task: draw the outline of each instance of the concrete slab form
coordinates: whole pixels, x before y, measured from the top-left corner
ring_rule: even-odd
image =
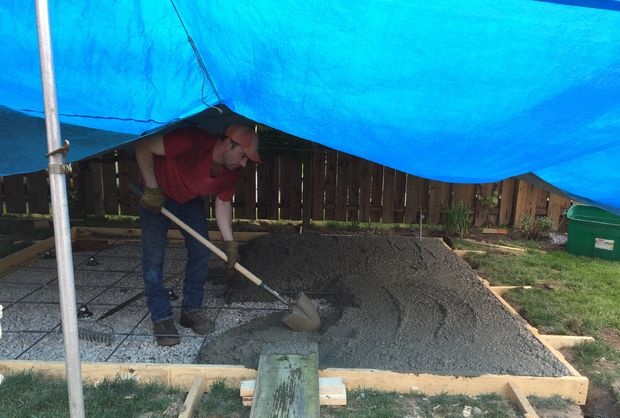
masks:
[[[498,393],[511,399],[515,398],[515,388],[525,396],[534,395],[544,397],[558,395],[569,398],[581,406],[585,404],[588,387],[588,379],[580,374],[564,357],[558,350],[565,346],[572,346],[584,340],[591,341],[590,337],[543,335],[521,318],[530,332],[571,372],[570,376],[551,377],[502,375],[485,375],[470,377],[394,372],[385,370],[328,368],[319,371],[319,377],[341,377],[348,389],[359,388],[404,392],[419,391],[430,395],[443,393],[462,394],[472,396],[488,393]],[[256,370],[240,366],[202,365],[186,364],[117,363],[83,362],[82,371],[85,380],[94,382],[118,376],[135,378],[142,381],[156,381],[190,390],[198,379],[205,379],[201,385],[207,388],[218,380],[224,379],[231,385],[240,385],[242,381],[256,379]],[[0,372],[5,374],[25,370],[30,370],[51,376],[65,377],[65,362],[10,360],[0,360]],[[139,230],[130,229],[90,228],[72,228],[72,239],[105,239],[106,234],[117,243],[119,237],[131,241],[139,239]],[[0,275],[40,255],[54,247],[53,238],[35,244],[0,261]],[[496,292],[485,279],[479,278],[496,298],[518,318],[518,313],[500,296],[503,289]],[[239,240],[251,239],[263,233],[251,233],[235,236]],[[179,239],[175,235],[172,230],[172,239]]]

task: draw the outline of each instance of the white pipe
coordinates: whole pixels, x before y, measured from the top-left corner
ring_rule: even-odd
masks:
[[[64,154],[52,152],[61,148],[61,138],[58,114],[50,28],[49,21],[49,13],[47,0],[36,0],[36,6],[40,59],[46,123],[47,145],[49,156],[49,178],[51,195],[56,254],[59,279],[60,303],[65,352],[66,376],[68,388],[70,414],[72,418],[85,418],[80,356],[79,352],[76,303],[69,217],[66,189],[66,181],[65,174],[62,168],[64,164]]]

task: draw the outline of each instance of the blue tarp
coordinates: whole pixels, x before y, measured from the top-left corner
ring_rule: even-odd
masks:
[[[167,0],[82,2],[51,0],[50,7],[54,59],[62,137],[72,142],[69,159],[75,160],[107,150],[222,103],[240,115],[300,137],[419,176],[444,181],[470,183],[489,182],[530,172],[573,196],[620,213],[620,0],[531,0],[349,1],[311,2],[294,0],[224,1]],[[4,0],[0,4],[0,175],[40,170],[46,166],[46,148],[34,1]]]

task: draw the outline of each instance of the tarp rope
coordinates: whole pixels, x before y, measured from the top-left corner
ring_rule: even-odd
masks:
[[[204,92],[205,78],[209,83],[213,91],[217,98],[219,104],[222,100],[209,73],[197,47],[196,47],[195,43],[182,19],[178,10],[174,2],[174,0],[170,0],[176,14],[182,27],[186,34],[190,45],[195,55],[198,65],[202,72],[204,77],[201,92],[201,99],[202,103],[209,107],[216,108],[221,115],[222,110],[215,106],[209,103],[205,102],[204,97]]]

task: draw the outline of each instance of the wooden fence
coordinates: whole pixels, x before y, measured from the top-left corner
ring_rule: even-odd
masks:
[[[420,178],[328,148],[313,146],[311,150],[280,149],[267,154],[260,165],[249,164],[244,170],[235,195],[234,206],[236,219],[300,220],[329,220],[354,222],[419,223],[421,215],[423,224],[441,224],[443,211],[454,201],[461,200],[472,212],[474,226],[516,226],[525,214],[536,216],[547,216],[562,230],[564,212],[571,204],[570,199],[547,192],[517,179],[507,179],[497,183],[475,184],[452,184]],[[121,150],[72,165],[73,171],[68,177],[68,192],[71,216],[138,215],[138,205],[128,189],[129,182],[139,182],[139,173],[133,153]],[[45,171],[0,178],[1,188],[0,202],[6,213],[31,214],[50,212],[50,200],[48,183]],[[205,198],[212,217],[212,198]]]

